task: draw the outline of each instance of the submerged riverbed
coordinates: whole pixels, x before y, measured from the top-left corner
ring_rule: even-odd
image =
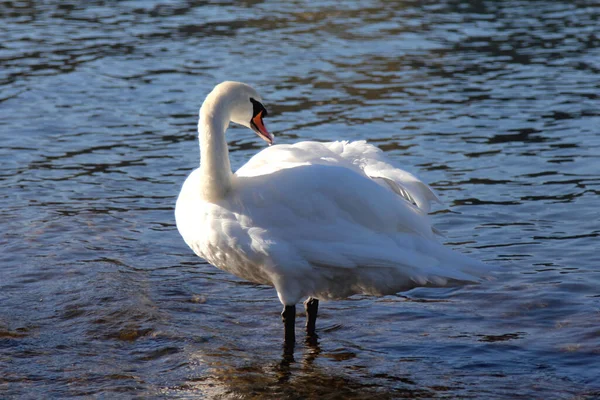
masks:
[[[269,2],[253,1],[5,2],[0,4],[0,138],[0,398],[349,398],[557,398],[600,398],[600,256],[598,252],[600,175],[600,68],[599,5],[592,1],[445,1],[437,2]],[[384,150],[395,163],[433,185],[443,201],[432,216],[447,245],[501,268],[496,280],[461,288],[416,290],[382,298],[356,296],[347,301],[321,302],[318,324],[319,343],[298,343],[293,358],[282,354],[281,306],[273,289],[243,282],[203,262],[188,249],[174,226],[173,205],[185,177],[199,162],[196,128],[198,107],[213,86],[223,80],[247,81],[259,90],[270,113],[266,123],[279,142],[367,139]],[[233,126],[228,133],[233,168],[237,168],[266,145],[248,130]]]

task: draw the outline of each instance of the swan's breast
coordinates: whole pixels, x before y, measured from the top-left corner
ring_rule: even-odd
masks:
[[[198,186],[194,184],[197,178],[195,170],[186,181],[178,198],[175,211],[177,228],[188,246],[199,256],[218,268],[235,275],[243,279],[262,284],[272,284],[269,272],[273,263],[264,247],[266,241],[265,232],[252,226],[252,221],[243,211],[237,208],[235,203],[226,199],[216,203],[208,202],[202,199]]]

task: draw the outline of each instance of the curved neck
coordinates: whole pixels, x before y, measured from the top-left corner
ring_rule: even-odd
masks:
[[[208,201],[216,201],[224,197],[231,187],[232,176],[227,143],[225,139],[225,132],[228,127],[230,119],[229,114],[225,108],[226,104],[216,101],[205,101],[200,110],[200,116],[198,125],[201,159],[200,163],[201,179],[201,190],[203,198]]]

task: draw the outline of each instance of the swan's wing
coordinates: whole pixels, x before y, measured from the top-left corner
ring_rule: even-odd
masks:
[[[232,199],[231,207],[238,214],[248,218],[246,224],[255,228],[247,245],[248,250],[269,255],[275,262],[275,276],[307,275],[313,269],[391,269],[394,282],[378,281],[376,285],[387,285],[396,291],[420,285],[444,285],[448,280],[473,281],[488,271],[480,263],[444,247],[435,240],[427,215],[391,190],[354,170],[333,165],[303,164],[298,166],[281,169],[268,174],[238,177],[236,184],[237,199]]]
[[[358,141],[352,142],[340,141],[326,144],[331,151],[336,153],[353,164],[358,166],[367,175],[373,179],[380,179],[397,193],[409,201],[412,202],[425,212],[429,212],[432,202],[440,202],[433,189],[410,173],[396,167],[388,160],[380,149],[364,141]]]
[[[346,165],[306,163],[296,164],[278,162],[261,167],[262,173],[269,168],[270,172],[250,176],[237,173],[234,193],[238,196],[238,204],[247,206],[246,211],[253,214],[253,220],[258,216],[265,227],[273,227],[283,220],[287,224],[307,224],[314,227],[317,222],[330,223],[340,228],[337,224],[346,222],[377,232],[404,232],[429,238],[433,236],[428,215],[389,188],[368,177],[359,169],[348,168]],[[260,215],[259,211],[266,212]]]
[[[410,203],[415,205],[425,213],[429,212],[432,202],[440,201],[432,189],[413,175],[392,165],[380,149],[363,141],[349,142],[343,141],[324,143],[306,141],[291,145],[281,145],[273,146],[258,153],[245,165],[235,173],[239,176],[253,176],[271,173],[277,170],[302,165],[311,165],[315,164],[343,166],[370,178],[380,185],[388,188]]]

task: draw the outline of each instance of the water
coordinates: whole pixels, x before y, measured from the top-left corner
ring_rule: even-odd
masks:
[[[600,174],[600,69],[599,4],[594,1],[493,1],[389,2],[371,0],[349,4],[334,2],[175,2],[135,1],[43,2],[17,1],[0,3],[0,161],[0,398],[9,398],[403,398],[600,398],[600,257],[598,253]],[[267,125],[281,144],[302,140],[367,139],[382,148],[394,161],[433,185],[445,201],[433,216],[448,245],[503,268],[496,281],[457,289],[419,290],[383,298],[355,297],[348,301],[322,303],[318,323],[319,343],[297,345],[293,358],[282,356],[281,306],[273,289],[243,282],[200,261],[185,245],[174,227],[173,206],[183,180],[199,161],[195,131],[198,107],[213,85],[228,78],[248,82],[260,90],[270,114]],[[249,130],[233,127],[228,134],[233,167],[238,167],[265,145]]]

